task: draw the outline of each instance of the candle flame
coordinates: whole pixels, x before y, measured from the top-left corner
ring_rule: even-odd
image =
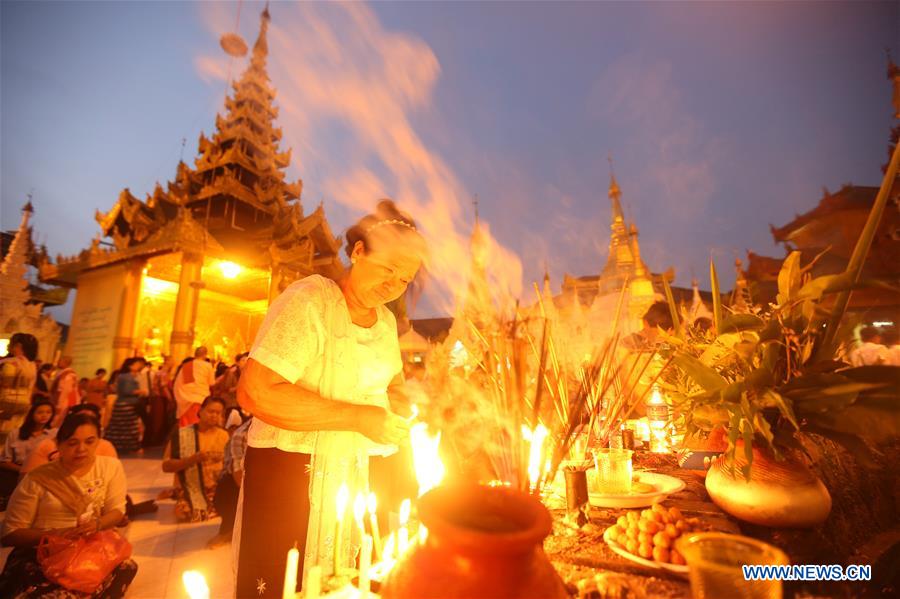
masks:
[[[549,431],[543,424],[538,423],[532,432],[523,424],[522,431],[523,437],[530,442],[528,469],[528,475],[532,490],[536,485],[540,477],[542,461],[543,445]]]
[[[191,599],[209,599],[210,593],[207,583],[203,574],[195,570],[189,570],[182,573],[182,581],[186,591]]]
[[[411,503],[410,499],[404,499],[400,506],[399,517],[399,525],[404,526],[408,523],[411,509]]]
[[[439,454],[439,448],[441,436],[439,431],[436,435],[429,435],[426,423],[417,423],[410,429],[410,440],[413,454],[414,468],[419,489],[417,494],[420,496],[441,483],[445,474],[445,468]]]
[[[367,499],[367,510],[370,515],[375,515],[377,506],[376,500],[376,496],[374,492],[370,492]]]
[[[666,403],[657,387],[654,387],[652,392],[651,397],[648,403],[652,405],[662,405]]]
[[[411,414],[408,418],[409,422],[415,421],[419,414],[419,412],[418,408],[416,404],[412,404],[411,407]]]

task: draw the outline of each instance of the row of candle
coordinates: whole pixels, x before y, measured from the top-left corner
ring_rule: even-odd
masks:
[[[411,503],[409,499],[402,501],[399,514],[399,526],[396,534],[392,531],[388,539],[387,546],[383,549],[376,512],[376,499],[374,494],[370,493],[367,500],[360,492],[354,502],[353,511],[354,519],[362,538],[362,543],[359,561],[359,577],[358,587],[363,596],[369,592],[373,563],[373,554],[379,566],[378,575],[383,577],[393,564],[395,547],[399,557],[409,549],[409,532],[408,525],[411,508]],[[335,527],[333,573],[338,577],[342,570],[343,538],[344,524],[349,498],[349,489],[343,484],[339,490],[336,501],[336,520]],[[288,551],[284,582],[283,599],[293,599],[302,596],[296,593],[297,577],[299,562],[299,550],[295,547]],[[308,570],[302,597],[306,599],[317,599],[321,590],[321,566],[315,565]],[[368,511],[372,534],[367,534],[364,519]],[[425,529],[420,526],[420,538],[424,541]]]

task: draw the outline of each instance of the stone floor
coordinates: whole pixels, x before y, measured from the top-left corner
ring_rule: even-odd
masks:
[[[210,599],[225,599],[233,596],[232,554],[230,545],[221,546],[213,550],[206,549],[204,543],[218,531],[219,519],[207,523],[187,524],[177,523],[174,516],[174,500],[158,501],[159,511],[154,514],[142,515],[123,530],[133,547],[133,558],[138,564],[138,573],[126,596],[130,599],[184,599],[187,595],[181,581],[182,573],[187,570],[198,570],[204,575],[210,588]],[[161,472],[161,460],[156,454],[141,458],[124,458],[123,462],[128,480],[129,493],[135,502],[156,498],[157,494],[172,484],[172,475]],[[9,550],[0,552],[0,568],[4,562]]]

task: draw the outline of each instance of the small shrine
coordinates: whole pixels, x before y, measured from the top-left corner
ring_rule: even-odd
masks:
[[[112,209],[95,214],[101,230],[89,248],[74,256],[45,260],[40,269],[41,280],[77,289],[67,352],[75,358],[75,368],[83,375],[99,367],[111,368],[137,352],[154,362],[169,354],[177,361],[189,355],[195,345],[207,345],[212,356],[233,359],[235,354],[247,350],[270,302],[292,281],[315,273],[334,278],[341,270],[338,239],[332,233],[321,205],[305,214],[301,204],[302,180],[290,181],[285,177],[292,151],[279,148],[283,132],[275,124],[279,110],[274,104],[275,93],[266,70],[269,15],[268,8],[261,13],[259,33],[247,67],[226,99],[224,114],[217,114],[213,136],[200,135],[194,166],[179,161],[174,179],[141,200],[124,188]]]
[[[56,288],[46,288],[33,284],[28,277],[29,267],[39,253],[34,248],[29,221],[34,211],[30,200],[22,209],[22,216],[20,224],[14,234],[10,234],[11,239],[8,245],[4,244],[4,250],[0,272],[0,342],[5,346],[11,336],[19,332],[31,334],[38,340],[39,348],[38,358],[45,362],[53,360],[59,346],[61,335],[61,327],[50,315],[43,312],[44,305],[59,305],[65,303],[68,290]],[[5,347],[0,349],[0,355],[6,355]]]

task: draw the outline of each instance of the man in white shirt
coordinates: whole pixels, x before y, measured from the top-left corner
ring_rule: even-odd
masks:
[[[199,422],[199,412],[202,402],[211,395],[211,389],[215,382],[214,370],[213,366],[207,359],[208,349],[202,346],[196,349],[193,359],[184,363],[180,368],[174,382],[174,393],[176,401],[176,415],[179,427],[188,426]]]
[[[850,353],[850,361],[853,366],[864,366],[885,364],[888,358],[887,349],[881,342],[880,332],[876,327],[868,326],[860,330],[860,336],[861,344],[854,350]]]
[[[896,327],[887,329],[882,337],[882,340],[887,349],[887,356],[886,365],[900,366],[900,336]]]

